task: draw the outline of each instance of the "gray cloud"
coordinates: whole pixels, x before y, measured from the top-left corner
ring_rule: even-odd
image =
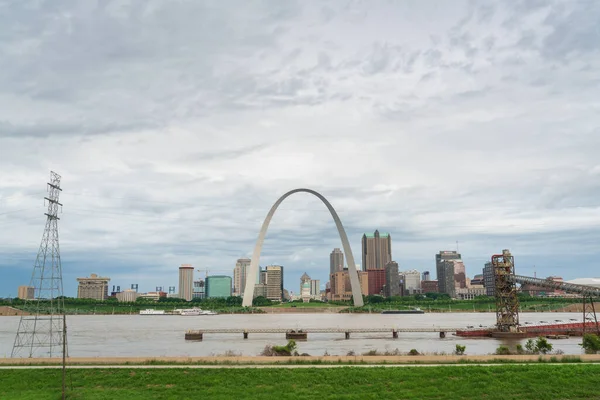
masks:
[[[298,186],[320,190],[338,210],[359,260],[361,234],[378,228],[393,234],[393,255],[404,268],[433,269],[433,252],[460,244],[470,274],[478,272],[491,253],[509,247],[529,269],[535,261],[538,274],[564,274],[565,278],[593,275],[600,227],[597,153],[600,148],[598,110],[598,8],[595,2],[506,1],[489,5],[476,2],[439,3],[435,5],[384,2],[332,2],[316,7],[305,2],[270,1],[227,3],[215,1],[166,3],[158,1],[102,2],[54,1],[5,3],[0,14],[0,220],[0,289],[8,293],[27,280],[43,227],[43,198],[48,168],[63,173],[61,236],[68,290],[73,294],[74,276],[92,273],[110,274],[116,284],[140,283],[144,289],[175,284],[177,264],[189,261],[200,268],[231,269],[237,257],[249,256],[264,217],[277,197]],[[293,287],[303,270],[325,281],[329,251],[341,245],[327,209],[309,194],[298,194],[284,201],[270,228],[262,262],[286,265],[286,286]],[[563,271],[570,257],[577,262]]]

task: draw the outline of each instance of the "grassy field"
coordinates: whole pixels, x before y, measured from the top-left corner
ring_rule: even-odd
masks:
[[[332,399],[336,398],[353,399],[380,399],[384,398],[421,399],[537,399],[586,399],[599,398],[597,388],[600,365],[540,365],[469,366],[445,367],[361,368],[255,369],[79,369],[69,371],[68,379],[72,384],[68,399],[194,399],[201,398],[222,399],[241,398],[264,399]],[[37,370],[1,370],[0,375],[0,399],[31,399],[40,400],[60,398],[60,370],[41,369]]]

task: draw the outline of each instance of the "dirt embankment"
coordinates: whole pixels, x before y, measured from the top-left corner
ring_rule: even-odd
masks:
[[[30,314],[21,310],[12,307],[6,306],[0,306],[0,316],[13,316],[26,315],[30,315]]]
[[[574,303],[556,310],[558,312],[583,312],[583,304],[581,303]],[[599,310],[600,312],[600,303],[596,302],[595,301],[594,306],[595,310]]]
[[[142,357],[70,357],[66,360],[68,365],[107,365],[140,364],[156,365],[165,364],[278,364],[294,363],[301,361],[305,363],[334,363],[399,364],[452,364],[461,362],[484,363],[489,363],[507,361],[528,363],[543,361],[560,362],[561,358],[571,359],[576,356],[583,362],[600,362],[600,354],[574,356],[562,355],[507,355],[503,356],[493,355],[465,355],[461,356],[451,355],[386,356],[319,356],[275,357],[253,356],[235,356],[231,357],[223,356],[201,357],[158,357],[154,358]],[[18,365],[59,364],[63,361],[59,358],[0,358],[0,365]]]

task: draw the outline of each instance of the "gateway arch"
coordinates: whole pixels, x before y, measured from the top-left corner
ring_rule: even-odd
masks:
[[[298,188],[290,191],[281,196],[272,207],[266,217],[261,228],[254,250],[251,260],[250,268],[246,280],[246,285],[243,300],[243,306],[247,307],[252,306],[254,287],[257,277],[261,252],[269,224],[275,212],[279,206],[286,198],[295,193],[302,192],[309,193],[317,197],[323,202],[330,212],[337,228],[344,250],[350,278],[351,288],[355,306],[359,307],[364,305],[359,281],[355,263],[351,249],[345,230],[339,217],[333,207],[324,196],[314,190],[303,188]]]

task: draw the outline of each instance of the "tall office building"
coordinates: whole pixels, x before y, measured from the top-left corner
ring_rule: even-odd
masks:
[[[182,264],[179,268],[179,298],[183,299],[187,301],[191,301],[193,297],[193,273],[194,269],[191,264]]]
[[[492,262],[488,262],[484,264],[483,272],[484,286],[486,290],[486,296],[495,296],[495,276]]]
[[[280,301],[283,299],[283,267],[281,266],[272,265],[266,267],[266,272],[267,298],[271,300]]]
[[[341,271],[344,269],[344,253],[338,248],[334,248],[330,255],[330,275],[336,272]]]
[[[34,299],[35,293],[35,288],[30,286],[19,286],[18,289],[18,298],[21,299]]]
[[[232,279],[230,276],[218,275],[213,275],[207,277],[205,281],[205,294],[206,298],[227,298],[231,296],[232,292]]]
[[[436,265],[437,279],[440,293],[445,293],[454,299],[455,295],[455,270],[454,266],[456,261],[461,261],[461,255],[455,251],[440,251],[436,256]]]
[[[457,289],[459,288],[463,289],[467,287],[467,279],[466,274],[465,267],[464,263],[460,260],[455,260],[454,262],[454,266],[455,286]]]
[[[77,297],[89,299],[104,300],[108,298],[108,283],[110,280],[110,278],[104,277],[100,277],[96,274],[91,274],[89,278],[77,278],[78,284],[78,290]]]
[[[247,276],[250,266],[251,260],[246,258],[242,258],[237,260],[236,265],[233,272],[233,296],[243,296],[245,291],[246,281]]]
[[[397,263],[393,261],[390,262],[385,265],[385,278],[384,295],[385,297],[398,296],[401,294],[400,284],[399,267]]]
[[[312,297],[313,295],[313,298],[320,299],[321,292],[320,289],[320,280],[317,280],[311,279],[310,284],[310,292]]]
[[[387,233],[381,233],[377,230],[372,234],[365,233],[362,238],[362,270],[366,271],[370,269],[379,269],[383,270],[385,266],[392,260],[391,249],[391,236]]]
[[[193,292],[192,297],[195,299],[204,299],[205,297],[205,281],[202,279],[197,280],[199,281],[194,281],[193,284]]]

